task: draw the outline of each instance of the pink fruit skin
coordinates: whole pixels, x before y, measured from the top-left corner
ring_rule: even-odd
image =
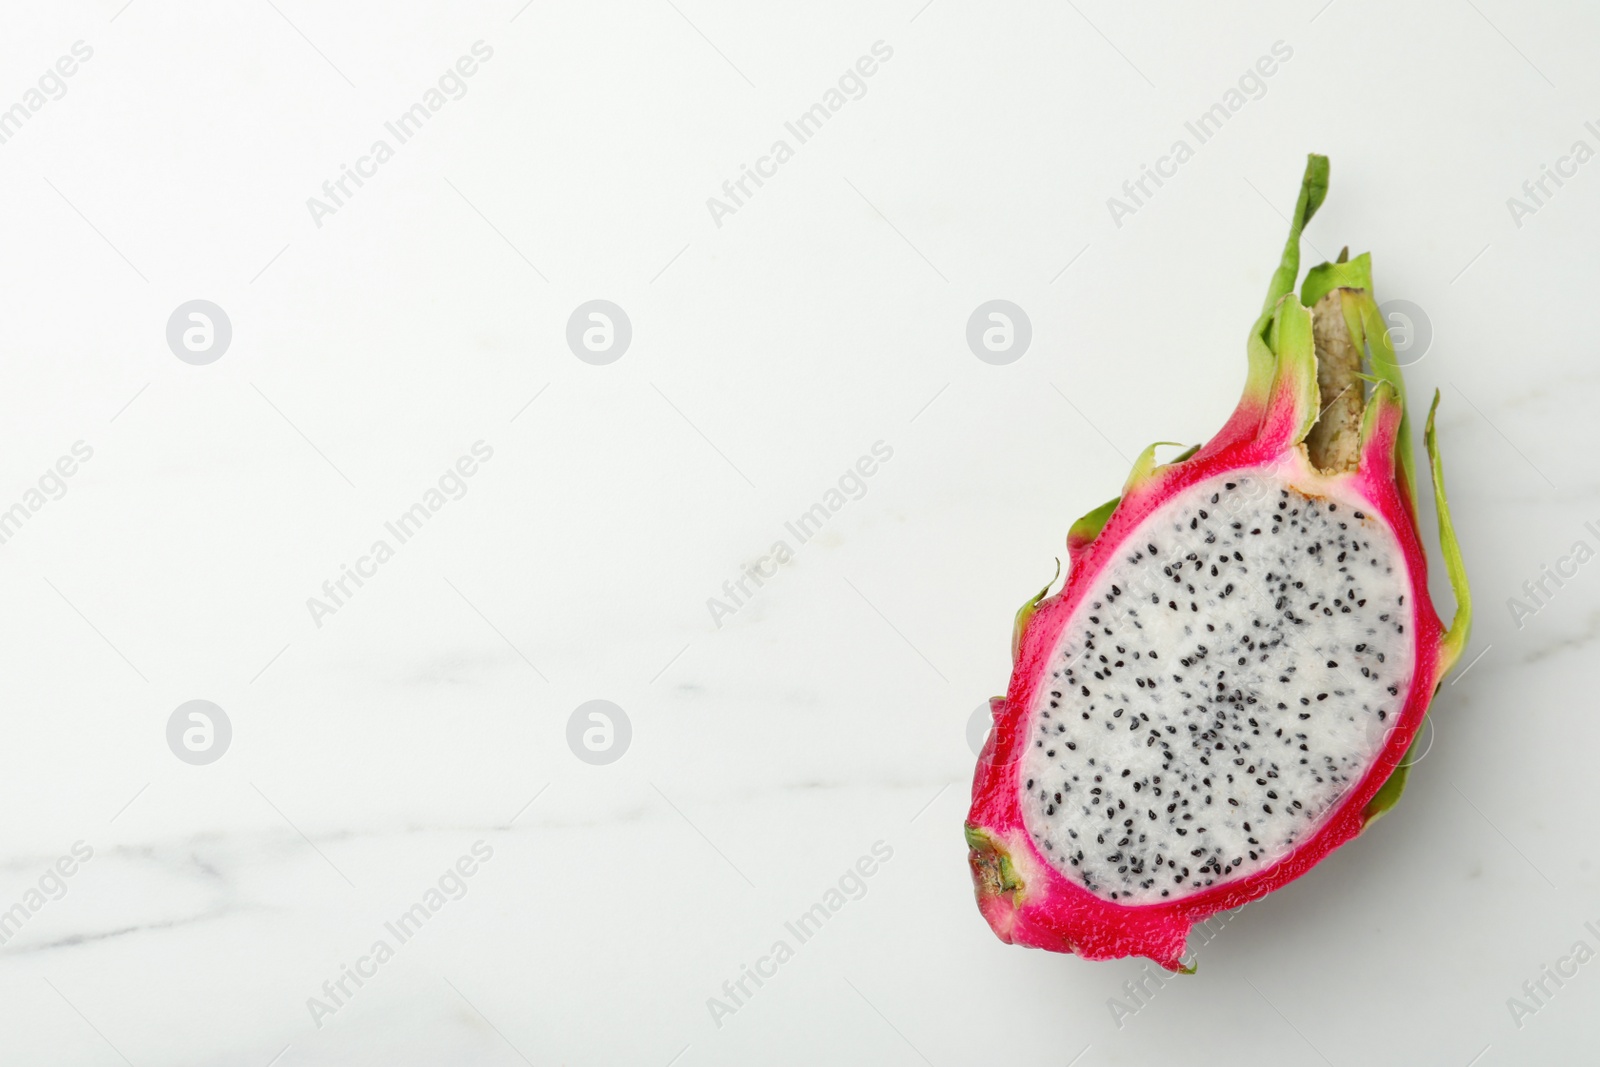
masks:
[[[1190,459],[1157,470],[1153,478],[1128,490],[1100,534],[1088,543],[1069,543],[1070,570],[1062,591],[1040,602],[1023,629],[1007,697],[993,700],[994,725],[977,765],[968,824],[1002,847],[1024,884],[1019,890],[984,891],[986,877],[994,890],[992,871],[979,870],[984,858],[975,850],[971,857],[981,912],[1002,941],[1098,959],[1142,955],[1171,970],[1179,970],[1190,926],[1216,913],[1251,902],[1302,875],[1334,849],[1359,834],[1368,821],[1367,806],[1399,764],[1420,727],[1442,672],[1440,642],[1445,630],[1427,591],[1427,559],[1416,530],[1414,503],[1393,458],[1403,410],[1398,403],[1382,405],[1355,472],[1334,477],[1341,499],[1356,500],[1390,527],[1405,555],[1414,607],[1414,676],[1401,711],[1374,765],[1356,788],[1347,793],[1319,830],[1271,867],[1173,902],[1127,906],[1104,900],[1066,879],[1037,851],[1020,815],[1020,758],[1027,744],[1026,719],[1062,630],[1104,566],[1115,558],[1121,543],[1158,504],[1195,482],[1232,471],[1273,464],[1290,448],[1302,415],[1287,390],[1275,389],[1265,404],[1247,396],[1217,436]]]

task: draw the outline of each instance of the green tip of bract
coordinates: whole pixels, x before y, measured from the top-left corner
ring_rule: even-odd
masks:
[[[1088,512],[1073,523],[1069,530],[1067,541],[1069,552],[1074,554],[1098,538],[1123,498],[1120,494]],[[1154,450],[1161,445],[1178,446],[1179,442],[1155,442],[1143,451],[1136,460],[1125,485],[1124,494],[1138,487],[1152,476],[1157,466],[1154,459]],[[1185,461],[1197,453],[1201,446],[1194,444],[1173,458],[1167,466]]]
[[[1262,310],[1263,314],[1270,314],[1280,298],[1293,290],[1299,274],[1299,243],[1302,232],[1326,197],[1329,183],[1329,160],[1325,155],[1311,154],[1308,158],[1289,234],[1279,266],[1273,276]]]
[[[1061,572],[1061,560],[1057,557],[1055,573],[1047,584],[1035,595],[1028,600],[1015,614],[1012,647],[1013,660],[1016,661],[1020,653],[1022,637],[1027,624],[1037,609],[1038,605],[1045,597]]]
[[[1308,158],[1288,237],[1281,256],[1280,264],[1272,276],[1261,313],[1253,327],[1247,343],[1249,367],[1244,396],[1255,403],[1265,404],[1274,384],[1279,362],[1271,342],[1283,298],[1294,291],[1299,272],[1301,233],[1322,203],[1328,190],[1329,166],[1327,157],[1312,153]]]
[[[1301,285],[1301,303],[1308,307],[1314,306],[1329,292],[1341,288],[1372,290],[1370,254],[1364,253],[1353,260],[1324,263],[1310,269]]]
[[[1425,445],[1430,464],[1441,550],[1457,607],[1455,615],[1441,643],[1439,678],[1443,677],[1459,659],[1470,637],[1472,618],[1471,595],[1463,557],[1455,532],[1446,493],[1442,463],[1437,444],[1435,416],[1441,395],[1436,389],[1425,425]]]
[[[1162,446],[1182,447],[1182,442],[1158,441],[1146,447],[1136,459],[1125,483],[1123,492],[1124,496],[1149,480],[1156,469],[1155,454],[1156,448]],[[1198,446],[1189,449],[1174,460],[1175,463],[1194,454]]]
[[[1369,802],[1363,812],[1363,829],[1392,809],[1403,794],[1407,781],[1409,769],[1413,762],[1412,753],[1422,736],[1420,726],[1418,734],[1399,765]]]
[[[1091,510],[1072,524],[1068,534],[1068,547],[1072,549],[1093,541],[1100,533],[1121,500],[1120,495]]]
[[[1404,402],[1389,381],[1379,378],[1367,378],[1373,387],[1363,411],[1360,433],[1361,446],[1364,452],[1387,408],[1391,410]]]

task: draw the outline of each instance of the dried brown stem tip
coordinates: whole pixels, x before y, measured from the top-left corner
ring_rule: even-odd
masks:
[[[1306,438],[1306,447],[1312,464],[1327,473],[1353,472],[1358,466],[1361,418],[1365,402],[1364,382],[1361,377],[1362,353],[1352,341],[1345,319],[1343,289],[1335,289],[1319,300],[1313,309],[1313,333],[1317,366],[1317,378],[1322,410]]]

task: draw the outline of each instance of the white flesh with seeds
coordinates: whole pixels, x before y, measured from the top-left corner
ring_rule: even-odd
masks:
[[[1299,491],[1272,469],[1226,474],[1197,484],[1155,509],[1097,578],[1065,627],[1028,720],[1030,742],[1020,765],[1023,821],[1043,856],[1069,879],[1106,899],[1132,904],[1171,900],[1242,878],[1270,865],[1314,832],[1342,795],[1361,781],[1395,724],[1413,673],[1413,599],[1402,551],[1386,524],[1358,504]]]

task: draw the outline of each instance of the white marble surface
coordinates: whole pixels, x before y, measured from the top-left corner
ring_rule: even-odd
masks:
[[[7,6],[0,20],[0,108],[17,101],[80,39],[94,54],[1,146],[0,509],[19,501],[80,440],[94,454],[0,548],[0,908],[50,890],[0,950],[0,1062],[71,1065],[979,1063],[1557,1064],[1593,1063],[1600,962],[1588,963],[1519,1027],[1506,1001],[1600,925],[1593,776],[1600,563],[1589,563],[1519,628],[1506,602],[1580,538],[1600,549],[1593,317],[1600,163],[1587,163],[1517,227],[1505,202],[1600,120],[1594,12],[1577,4],[1140,5],[625,3],[309,4],[108,0]],[[1409,373],[1416,397],[1444,390],[1439,429],[1480,612],[1469,672],[1437,698],[1437,740],[1394,815],[1297,884],[1239,913],[1201,953],[1199,974],[1165,986],[1120,1027],[1108,1004],[1141,969],[1003,947],[973,908],[962,842],[972,709],[1005,684],[1012,610],[1048,576],[1070,521],[1120,485],[1129,458],[1152,439],[1198,441],[1220,425],[1242,384],[1244,335],[1276,259],[1306,150],[1332,155],[1333,193],[1306,236],[1320,253],[1372,250],[1381,295],[1425,308],[1433,341]],[[1120,228],[1105,204],[1279,40],[1293,57]],[[480,440],[494,451],[453,499],[319,627],[306,603]],[[720,227],[705,204],[880,40],[893,58]],[[706,606],[879,440],[893,450],[864,488],[720,627]],[[493,56],[319,228],[306,205],[480,39]],[[1035,338],[1016,364],[980,364],[962,336],[973,307],[998,297],[1026,308]],[[563,341],[572,309],[597,297],[624,307],[632,346],[608,367],[581,363]],[[172,309],[197,297],[225,308],[234,338],[214,364],[180,363],[163,337]],[[624,707],[634,734],[620,761],[591,767],[567,748],[568,715],[592,698]],[[168,716],[194,698],[222,706],[234,733],[221,760],[192,767],[167,748]],[[878,843],[893,854],[806,944],[784,930]],[[385,929],[478,844],[493,855],[403,944]],[[707,1000],[783,938],[795,952],[732,1016],[713,1019]],[[307,1005],[382,938],[395,950],[331,1015]],[[78,842],[93,855],[58,883],[45,873]]]

